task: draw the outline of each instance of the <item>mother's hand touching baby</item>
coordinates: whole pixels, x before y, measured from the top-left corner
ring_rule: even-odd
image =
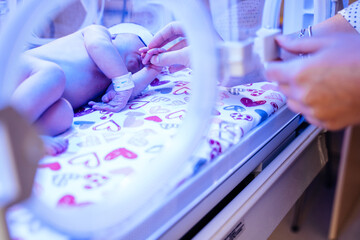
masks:
[[[150,63],[156,66],[169,66],[169,71],[174,72],[187,67],[190,67],[189,50],[189,46],[184,38],[184,33],[181,24],[178,22],[171,22],[158,32],[151,41],[147,47],[144,47],[139,50],[142,55],[142,63],[145,65]],[[165,45],[178,38],[180,38],[180,40],[169,48],[167,50],[163,48]]]

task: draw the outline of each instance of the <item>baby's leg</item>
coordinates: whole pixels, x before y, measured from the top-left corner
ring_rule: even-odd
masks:
[[[74,113],[71,105],[65,98],[61,98],[57,101],[46,110],[34,124],[39,131],[43,134],[54,136],[67,130],[71,126],[73,119]],[[46,153],[54,156],[63,152],[67,149],[68,145],[68,140],[61,137],[56,137],[42,136],[45,146]]]
[[[69,102],[62,98],[65,87],[65,75],[57,64],[26,56],[22,58],[22,81],[14,93],[11,100],[13,106],[40,131],[41,134],[54,136],[65,131],[71,126],[73,117],[73,110]],[[68,141],[60,137],[55,138],[43,136],[47,154],[55,155],[67,149]]]
[[[73,119],[74,113],[71,105],[65,98],[61,98],[50,106],[38,119],[34,124],[40,133],[46,135],[54,136],[64,132],[71,127]]]
[[[11,102],[14,108],[18,110],[30,123],[34,123],[47,109],[61,98],[65,89],[65,74],[57,64],[32,57],[25,56],[27,57],[22,58],[22,68],[25,73],[21,74],[25,77],[15,91],[12,96]]]
[[[53,137],[42,135],[41,137],[44,143],[45,149],[46,154],[50,155],[55,156],[62,153],[67,149],[68,145],[68,140],[60,137]]]

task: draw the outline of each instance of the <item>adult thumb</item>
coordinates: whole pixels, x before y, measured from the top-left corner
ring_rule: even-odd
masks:
[[[284,35],[276,38],[276,40],[280,47],[289,52],[296,54],[301,54],[299,53],[308,54],[313,53],[318,51],[328,44],[325,38],[309,38],[311,37],[305,38],[294,38]]]
[[[183,65],[187,67],[191,66],[190,65],[189,53],[189,49],[190,48],[186,47],[179,50],[174,51],[170,51],[153,56],[150,61],[152,65],[159,66],[169,66],[177,64],[178,65]]]

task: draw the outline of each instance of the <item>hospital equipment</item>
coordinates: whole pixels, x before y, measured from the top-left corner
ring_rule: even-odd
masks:
[[[193,71],[174,74],[164,73],[153,82],[147,91],[148,95],[129,104],[129,109],[121,115],[81,109],[74,121],[74,139],[75,143],[66,155],[58,158],[44,158],[40,161],[33,193],[24,208],[11,209],[8,223],[11,234],[31,233],[23,228],[34,222],[43,224],[43,231],[37,232],[45,239],[50,236],[60,238],[81,237],[100,238],[173,239],[182,237],[235,239],[266,238],[326,163],[327,158],[322,129],[306,124],[300,114],[292,113],[286,106],[284,97],[274,90],[274,86],[263,82],[262,70],[267,61],[275,59],[278,55],[278,50],[274,42],[274,36],[279,33],[279,21],[281,1],[272,0],[242,1],[239,6],[236,1],[229,1],[227,14],[213,12],[214,27],[200,1],[132,1],[134,9],[145,9],[159,5],[168,10],[163,19],[170,18],[182,21],[189,43],[193,46],[191,54]],[[16,83],[10,81],[16,73],[16,68],[10,63],[15,62],[34,26],[39,25],[47,14],[60,6],[63,10],[71,1],[52,1],[26,0],[9,16],[8,23],[3,29],[4,37],[0,40],[1,108],[5,107]],[[284,6],[284,32],[293,32],[330,17],[335,1],[297,1],[287,0]],[[5,153],[4,165],[25,159],[13,159],[10,151],[16,147],[11,139],[17,136],[0,120],[2,146]],[[55,193],[63,191],[52,187],[46,183],[66,184],[80,180],[87,182],[79,195],[70,194],[54,199]],[[94,171],[102,163],[112,164],[119,157],[131,162],[121,162],[113,176]],[[216,91],[218,76],[229,83],[235,78],[240,79],[240,83],[258,82],[253,85],[233,86]],[[217,29],[226,41],[220,48],[215,40],[213,28]],[[113,183],[97,192],[104,195],[91,195],[92,190],[107,182]],[[146,157],[142,165],[130,161],[141,154]],[[143,124],[147,121],[151,123],[138,131],[132,131],[134,124]],[[24,224],[15,221],[17,215],[31,219]],[[15,186],[7,185],[2,196],[7,196]],[[93,142],[108,143],[100,151]],[[257,4],[254,12],[243,11],[252,4]],[[117,130],[125,130],[128,123],[126,135],[116,135]],[[170,129],[171,133],[155,135],[151,131],[164,132]],[[1,202],[3,206],[14,200],[10,197]],[[139,147],[146,141],[152,143],[145,149]],[[211,9],[221,4],[217,1],[212,1]],[[127,136],[139,135],[135,141]],[[240,183],[250,179],[244,188]],[[216,95],[220,95],[220,101],[215,101]],[[284,191],[292,193],[283,197]],[[95,134],[100,129],[101,137]],[[196,14],[188,14],[189,9]]]

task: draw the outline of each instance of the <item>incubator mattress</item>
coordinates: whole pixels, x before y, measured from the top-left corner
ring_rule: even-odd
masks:
[[[186,114],[187,105],[191,93],[190,84],[191,70],[185,70],[171,74],[165,72],[159,75],[139,97],[128,104],[125,110],[119,113],[114,113],[103,111],[97,111],[87,107],[81,108],[76,112],[72,128],[63,135],[69,139],[69,147],[66,152],[56,157],[46,157],[40,161],[33,192],[34,196],[51,209],[60,209],[66,207],[77,208],[92,204],[101,204],[103,198],[109,197],[126,178],[142,168],[156,163],[156,158],[161,150],[164,142],[176,132]],[[213,112],[213,118],[210,130],[201,145],[177,176],[174,176],[172,187],[166,190],[170,192],[189,180],[200,171],[204,171],[209,162],[216,161],[216,157],[241,140],[242,137],[266,119],[285,104],[285,97],[280,93],[276,91],[276,86],[268,82],[264,82],[237,86],[230,89],[220,88],[217,105]],[[7,217],[9,228],[13,239],[71,239],[66,235],[43,222],[24,205],[17,205],[10,210]]]

